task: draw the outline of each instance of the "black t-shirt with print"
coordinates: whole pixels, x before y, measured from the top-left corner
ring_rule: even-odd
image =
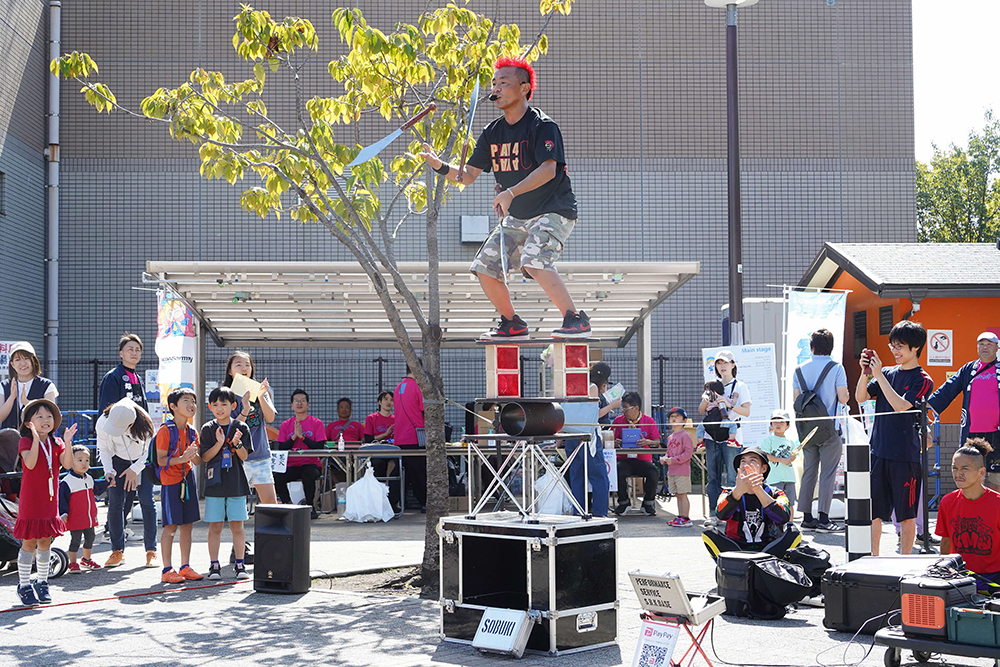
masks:
[[[231,453],[231,468],[221,468],[218,464],[223,455],[224,446],[212,459],[204,461],[207,466],[213,469],[212,475],[220,474],[222,482],[211,485],[206,485],[203,497],[235,497],[248,496],[251,491],[243,468],[243,463],[235,453]],[[236,420],[230,420],[229,425],[221,427],[226,434],[226,446],[232,444],[234,435],[237,430],[241,433],[240,444],[249,452],[253,451],[252,439],[246,423]],[[200,439],[200,452],[203,457],[206,452],[217,444],[216,432],[220,425],[217,420],[213,419],[205,424],[202,428]]]
[[[567,172],[562,138],[558,125],[538,109],[530,107],[523,117],[513,125],[509,125],[503,115],[492,121],[483,131],[467,164],[492,173],[502,187],[509,188],[521,182],[540,165],[549,160],[556,160],[556,176],[540,187],[515,197],[508,213],[518,219],[529,219],[548,213],[554,213],[572,220],[577,219],[577,205]]]

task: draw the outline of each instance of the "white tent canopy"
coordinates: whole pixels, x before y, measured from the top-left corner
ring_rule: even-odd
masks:
[[[246,346],[287,347],[372,347],[397,344],[373,283],[356,262],[194,262],[148,261],[145,279],[174,291],[188,303],[209,336],[221,347]],[[650,311],[700,271],[698,262],[645,263],[563,262],[558,265],[578,308],[587,312],[592,321],[593,333],[603,347],[623,347],[648,319]],[[480,333],[487,330],[497,315],[464,262],[442,262],[439,269],[442,339],[444,347],[473,347]],[[542,337],[561,325],[561,315],[535,282],[511,273],[510,288],[517,312],[526,320],[534,337]],[[426,310],[428,264],[424,262],[399,262],[399,272]],[[419,340],[419,328],[401,296],[392,295],[407,329]],[[392,278],[383,270],[384,280],[392,291]]]

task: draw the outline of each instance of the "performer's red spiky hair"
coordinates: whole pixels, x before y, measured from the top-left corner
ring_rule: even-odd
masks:
[[[496,69],[507,67],[513,67],[524,71],[527,76],[530,89],[526,99],[530,100],[533,92],[536,87],[536,80],[535,73],[531,65],[525,59],[521,58],[501,57],[495,62],[494,67]]]

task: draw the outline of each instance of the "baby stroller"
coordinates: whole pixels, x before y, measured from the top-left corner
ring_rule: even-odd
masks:
[[[21,542],[12,536],[17,514],[17,506],[6,499],[6,494],[19,490],[19,478],[13,474],[17,472],[17,446],[20,434],[13,429],[0,430],[0,473],[4,474],[4,488],[0,496],[0,572],[8,567],[15,568]],[[50,578],[61,577],[68,569],[68,556],[65,550],[53,547],[50,550]]]

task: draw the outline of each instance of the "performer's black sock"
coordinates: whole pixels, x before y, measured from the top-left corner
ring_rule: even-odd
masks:
[[[803,521],[806,522],[810,522],[810,523],[814,520],[812,515],[810,514],[812,513],[803,513]]]
[[[829,518],[827,513],[820,512],[819,515],[819,522],[822,524],[828,524],[829,522]]]

